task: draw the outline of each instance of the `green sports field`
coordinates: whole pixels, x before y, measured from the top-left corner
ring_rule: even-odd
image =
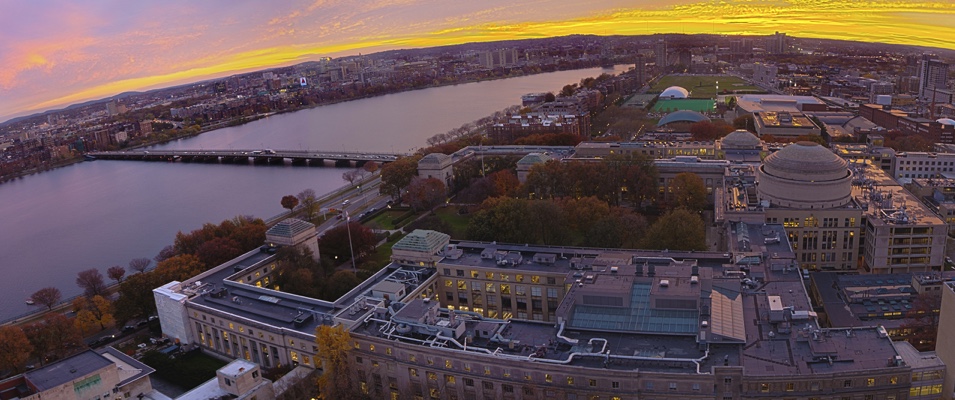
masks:
[[[671,86],[679,86],[684,88],[690,92],[690,98],[715,98],[718,93],[716,87],[717,81],[719,84],[719,94],[725,90],[731,93],[735,90],[744,90],[748,92],[759,91],[763,91],[755,86],[748,85],[743,79],[732,76],[702,75],[703,76],[685,75],[668,75],[655,82],[649,90],[652,93],[659,93]]]
[[[709,112],[713,112],[715,101],[707,99],[661,99],[656,102],[652,109],[655,112],[667,112],[667,113],[679,110],[691,110],[703,113]]]

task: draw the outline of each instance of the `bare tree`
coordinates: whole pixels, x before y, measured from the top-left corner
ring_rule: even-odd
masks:
[[[76,284],[83,289],[87,297],[91,297],[104,294],[106,287],[103,276],[97,269],[93,268],[79,272],[76,279]]]
[[[30,298],[35,303],[48,307],[48,310],[52,310],[52,307],[60,302],[62,296],[60,290],[54,287],[45,287],[33,293]]]
[[[114,280],[118,283],[122,283],[124,277],[126,272],[126,269],[118,265],[107,268],[107,275],[110,279]]]
[[[176,251],[174,245],[167,245],[154,257],[154,261],[158,263],[163,261],[176,255]]]
[[[343,173],[342,178],[347,181],[348,181],[350,185],[354,185],[355,181],[359,180],[362,176],[362,173],[360,169],[353,169],[355,170],[350,170]]]
[[[144,273],[146,269],[150,266],[151,262],[148,258],[135,258],[130,261],[128,265],[129,270],[141,273]],[[172,250],[172,246],[168,246],[162,250],[157,257],[158,260],[165,250],[167,249]],[[164,260],[169,257],[163,257],[162,260],[159,260],[157,262]]]

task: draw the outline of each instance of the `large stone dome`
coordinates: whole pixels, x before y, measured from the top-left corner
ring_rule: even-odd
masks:
[[[721,148],[726,149],[749,149],[761,146],[761,140],[747,130],[736,130],[723,137],[721,141]]]
[[[759,169],[758,176],[759,182],[758,191],[761,199],[778,206],[805,209],[839,207],[848,203],[851,195],[851,173],[847,167],[847,162],[826,148],[814,142],[798,142],[787,146],[767,157]]]

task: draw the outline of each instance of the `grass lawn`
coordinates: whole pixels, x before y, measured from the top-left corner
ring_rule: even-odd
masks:
[[[155,351],[146,353],[141,361],[155,369],[157,374],[164,379],[188,389],[193,388],[217,375],[215,371],[227,364],[223,361],[200,353],[194,353],[173,359],[161,353]]]
[[[435,210],[435,214],[442,220],[448,223],[451,227],[453,232],[451,234],[452,238],[464,240],[470,218],[470,214],[462,215],[458,213],[458,207],[452,207],[443,207]]]
[[[391,222],[396,218],[404,214],[408,210],[389,210],[381,213],[363,224],[370,228],[375,229],[392,230],[397,228]]]
[[[671,86],[679,86],[684,88],[689,91],[691,98],[715,98],[717,94],[716,83],[719,82],[719,92],[726,90],[730,92],[737,90],[744,90],[748,92],[757,91],[762,91],[758,88],[750,85],[740,78],[732,76],[727,76],[705,75],[701,76],[685,75],[668,75],[663,77],[652,86],[649,91],[655,93],[659,93]]]
[[[360,269],[372,272],[376,272],[388,264],[390,260],[392,246],[398,241],[406,235],[403,234],[392,234],[387,242],[375,249],[375,251],[364,258],[359,266]]]

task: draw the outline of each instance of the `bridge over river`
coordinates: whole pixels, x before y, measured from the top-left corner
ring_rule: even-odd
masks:
[[[404,155],[385,153],[330,151],[311,150],[267,150],[143,150],[125,151],[91,152],[86,155],[89,159],[183,162],[206,163],[243,164],[278,165],[288,163],[292,165],[317,166],[333,165],[337,167],[359,167],[369,162],[386,163],[394,161]]]

